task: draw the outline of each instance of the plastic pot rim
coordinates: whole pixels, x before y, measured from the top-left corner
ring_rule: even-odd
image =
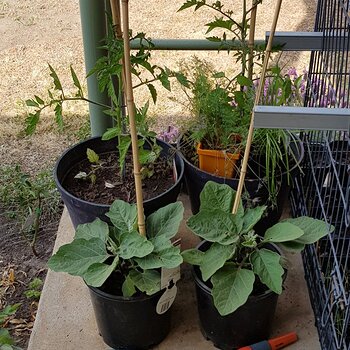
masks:
[[[62,159],[76,147],[86,142],[97,139],[101,139],[101,136],[95,136],[79,142],[66,149],[56,162],[54,169],[54,179],[59,190],[60,191],[69,196],[80,201],[85,204],[91,204],[93,203],[95,207],[102,208],[109,208],[111,205],[97,203],[95,202],[90,202],[76,196],[66,190],[62,185],[60,180],[59,180],[57,175],[58,171],[59,165]],[[157,196],[143,201],[143,203],[147,203],[158,199],[162,196],[168,193],[181,181],[184,174],[184,160],[180,151],[164,141],[157,138],[157,142],[160,142],[166,144],[175,151],[175,156],[177,155],[182,165],[180,174],[177,174],[177,179],[172,186],[162,193]]]
[[[166,290],[164,289],[163,291],[163,289],[151,295],[141,294],[143,295],[134,296],[130,297],[126,297],[118,295],[111,294],[103,291],[98,287],[93,287],[89,285],[84,282],[91,292],[92,292],[100,297],[113,301],[120,302],[130,303],[141,302],[146,300],[151,299],[160,295]]]

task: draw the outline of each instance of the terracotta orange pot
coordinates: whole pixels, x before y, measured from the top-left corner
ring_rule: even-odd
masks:
[[[201,143],[199,143],[197,147],[197,153],[199,157],[199,168],[210,173],[215,175],[224,177],[231,178],[235,175],[235,166],[240,157],[240,153],[235,153],[233,154],[225,151],[217,150],[210,150],[201,148]]]

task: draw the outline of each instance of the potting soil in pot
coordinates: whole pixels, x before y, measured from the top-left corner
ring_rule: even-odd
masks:
[[[103,165],[95,168],[94,174],[96,179],[94,184],[89,178],[83,179],[78,179],[74,177],[81,172],[90,173],[93,165],[86,159],[82,161],[72,168],[63,183],[63,187],[73,195],[86,201],[109,205],[117,198],[129,202],[135,202],[135,189],[132,162],[131,155],[127,154],[124,176],[123,180],[120,173],[118,152],[110,152],[99,155],[100,161]],[[144,200],[156,197],[158,195],[163,193],[174,184],[174,176],[172,159],[160,158],[146,170],[151,177],[145,176],[143,180],[143,190]]]

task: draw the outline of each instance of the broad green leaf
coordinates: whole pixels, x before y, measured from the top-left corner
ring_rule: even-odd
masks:
[[[71,243],[61,246],[55,255],[54,255],[49,259],[48,264],[49,268],[57,272],[65,272],[72,275],[83,276],[87,270],[92,264],[104,262],[109,256],[106,250],[105,243],[104,241],[98,238],[93,238],[88,240],[82,239],[76,239]]]
[[[4,328],[0,328],[0,350],[2,346],[5,349],[5,345],[8,345],[10,346],[14,344],[14,341],[11,336],[8,330]],[[9,348],[12,349],[12,347]]]
[[[75,239],[83,239],[88,240],[92,238],[98,238],[105,242],[106,242],[109,234],[109,229],[108,224],[98,218],[93,221],[93,222],[85,224],[82,224],[78,225],[75,234]]]
[[[188,227],[197,235],[208,241],[213,242],[218,242],[226,245],[231,244],[237,241],[238,231],[236,226],[235,219],[233,215],[217,209],[213,211],[206,210],[202,210],[197,214],[189,218],[187,222]]]
[[[264,241],[267,242],[284,242],[293,240],[298,238],[302,236],[303,235],[303,231],[298,227],[297,226],[287,222],[281,222],[276,224],[270,228],[265,232]]]
[[[289,241],[287,242],[279,243],[279,247],[280,246],[286,250],[293,252],[300,252],[305,248],[305,244],[297,242],[298,241]]]
[[[282,294],[282,278],[284,270],[280,263],[280,255],[277,253],[267,249],[261,249],[253,252],[250,257],[251,264],[253,265],[253,269],[254,273],[258,275],[262,283],[264,283],[267,287],[273,291],[278,294]]]
[[[154,249],[153,244],[149,241],[145,237],[141,235],[137,231],[127,232],[120,235],[120,244],[118,253],[121,258],[126,259],[130,259],[134,257],[141,258],[151,253]]]
[[[253,271],[245,269],[239,269],[237,270],[233,264],[227,264],[214,274],[211,279],[213,285],[212,294],[214,300],[214,304],[221,316],[227,315],[235,311],[246,302],[249,296],[252,292],[255,279],[255,276]]]
[[[135,258],[135,260],[142,269],[146,270],[159,268],[163,267],[171,269],[176,267],[180,265],[183,261],[180,251],[178,247],[171,246],[157,252],[153,252],[150,254],[142,258]]]
[[[119,261],[119,257],[117,255],[110,266],[104,263],[96,263],[91,265],[87,270],[83,277],[86,283],[90,286],[94,287],[98,287],[102,286],[107,279],[116,268]]]
[[[120,133],[120,129],[116,126],[117,127],[109,128],[108,128],[106,132],[102,135],[102,140],[109,140],[119,135]]]
[[[124,171],[123,170],[126,156],[131,144],[131,137],[128,135],[120,135],[119,140],[118,148],[119,154],[119,162],[120,172]]]
[[[237,83],[238,81],[239,85],[244,86],[248,86],[248,87],[253,85],[252,80],[242,75],[239,75],[237,78]]]
[[[202,275],[203,280],[206,281],[217,271],[224,266],[227,260],[231,258],[234,255],[236,248],[234,245],[222,245],[218,243],[214,243],[205,253],[200,264],[200,268]]]
[[[99,157],[97,153],[93,150],[89,148],[88,147],[86,151],[87,157],[90,163],[95,164],[97,164],[99,161]]]
[[[225,184],[219,184],[212,181],[208,181],[205,185],[200,195],[200,210],[212,210],[219,209],[224,212],[230,213],[232,211],[233,203],[235,195],[235,191],[229,186]]]
[[[243,218],[243,222],[242,233],[246,233],[253,229],[253,228],[256,224],[261,218],[267,207],[265,206],[259,206],[255,208],[250,208],[246,210],[244,215]]]
[[[122,292],[124,297],[129,297],[133,296],[136,292],[135,286],[132,280],[129,275],[128,275],[123,283],[122,288]]]
[[[169,239],[173,237],[177,234],[179,227],[183,217],[184,208],[182,202],[175,202],[168,205],[159,209],[148,217],[146,221],[146,231],[149,238],[154,237],[163,236]]]
[[[201,264],[205,253],[204,252],[197,249],[190,249],[183,251],[181,254],[183,258],[184,261],[192,265],[199,265]]]
[[[295,240],[299,243],[306,244],[311,244],[317,242],[321,238],[334,231],[334,226],[331,226],[321,220],[315,219],[308,217],[305,216],[292,219],[287,219],[284,221],[292,224],[300,228],[304,233],[303,235]]]
[[[110,207],[110,210],[105,215],[110,218],[112,222],[116,229],[117,233],[131,232],[134,230],[134,226],[136,222],[137,216],[137,209],[135,204],[130,204],[125,202],[121,200],[115,200]]]
[[[161,280],[160,282],[161,277],[159,272],[158,271],[150,270],[142,272],[140,272],[136,270],[132,270],[129,274],[129,277],[134,285],[142,292],[144,292],[148,295],[150,295],[154,294],[160,290]]]
[[[161,236],[154,237],[149,239],[149,241],[153,244],[154,248],[153,252],[156,253],[173,246],[170,239],[167,237],[163,235]]]

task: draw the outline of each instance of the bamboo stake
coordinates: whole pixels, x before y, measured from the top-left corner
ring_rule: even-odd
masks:
[[[110,3],[112,12],[112,16],[113,24],[115,28],[115,35],[117,39],[122,39],[123,35],[122,34],[121,22],[120,5],[120,0],[110,0]],[[125,88],[126,77],[125,79],[125,61],[124,56],[121,61],[122,65],[122,84]]]
[[[122,0],[122,12],[123,26],[122,24],[123,32],[124,54],[126,83],[125,87],[127,102],[127,106],[129,117],[130,131],[132,143],[133,164],[134,168],[134,174],[136,197],[136,201],[138,216],[138,226],[140,234],[144,236],[146,235],[144,214],[143,205],[143,200],[141,176],[140,168],[137,133],[135,122],[135,109],[132,85],[131,70],[130,53],[129,30],[129,19],[128,0]]]
[[[266,72],[270,55],[272,48],[272,43],[275,33],[282,2],[282,0],[278,0],[276,5],[275,12],[271,29],[270,35],[266,49],[263,64],[263,66],[258,87],[255,98],[253,110],[251,116],[250,125],[248,133],[247,141],[241,170],[239,182],[236,195],[235,200],[232,211],[233,214],[236,214],[238,209],[241,197],[244,184],[245,177],[247,169],[248,160],[253,137],[254,127],[254,108],[259,102],[260,98],[263,88]]]
[[[253,69],[254,49],[254,44],[255,34],[256,24],[257,8],[258,4],[257,4],[256,0],[252,0],[252,8],[250,22],[250,27],[248,45],[249,49],[248,70],[248,77],[251,81],[252,80],[253,74]]]

